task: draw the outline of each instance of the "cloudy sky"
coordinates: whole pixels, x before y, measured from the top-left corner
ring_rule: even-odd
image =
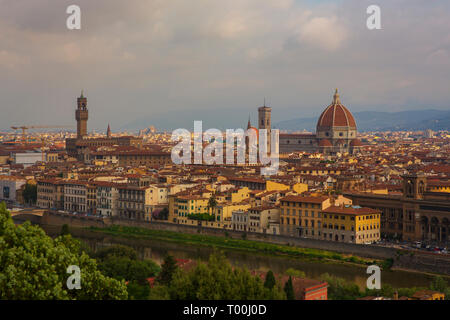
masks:
[[[203,120],[206,127],[233,128],[245,126],[249,115],[256,118],[256,108],[262,104],[264,97],[272,110],[274,122],[288,119],[317,116],[331,101],[334,88],[339,88],[342,102],[352,111],[374,110],[391,111],[432,108],[450,110],[450,1],[444,0],[219,0],[0,0],[0,131],[17,124],[74,125],[75,100],[82,88],[88,97],[90,112],[89,129],[105,129],[109,121],[113,130],[126,127],[142,127],[153,125],[161,129],[193,126],[193,120]],[[81,30],[67,30],[66,25],[66,7],[75,3],[81,7]],[[367,30],[367,6],[377,3],[381,8],[382,30]]]

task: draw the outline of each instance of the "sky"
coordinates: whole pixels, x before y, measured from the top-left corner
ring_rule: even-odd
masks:
[[[450,1],[446,0],[314,0],[69,0],[0,0],[0,131],[15,125],[75,125],[74,112],[77,97],[82,89],[88,98],[89,114],[88,130],[105,130],[109,122],[113,132],[124,128],[137,129],[153,125],[158,129],[193,128],[193,120],[202,120],[205,128],[237,128],[246,126],[249,115],[256,125],[257,109],[265,101],[272,109],[273,123],[289,119],[318,116],[331,101],[335,88],[339,88],[342,103],[352,111],[400,111],[418,109],[450,110]],[[375,3],[381,7],[381,30],[370,30],[366,27],[367,7]],[[81,7],[81,30],[68,30],[66,8],[73,3]]]

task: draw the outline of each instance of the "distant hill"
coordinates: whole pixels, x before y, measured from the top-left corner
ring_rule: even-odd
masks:
[[[393,113],[387,112],[368,111],[356,112],[353,113],[359,131],[381,131],[390,130],[394,131],[409,130],[421,130],[430,129],[435,131],[440,130],[450,130],[450,110],[436,110],[431,109],[427,110],[416,110],[397,112]],[[301,118],[282,121],[275,124],[274,127],[283,130],[300,131],[305,129],[314,133],[318,117],[312,118]]]

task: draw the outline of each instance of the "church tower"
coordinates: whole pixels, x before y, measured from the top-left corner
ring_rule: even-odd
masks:
[[[75,115],[76,116],[77,126],[77,138],[80,139],[87,135],[87,125],[88,115],[87,102],[87,98],[83,96],[83,92],[82,90],[80,97],[77,98],[77,107]]]
[[[403,194],[405,198],[410,198],[418,200],[419,199],[423,199],[423,196],[426,191],[427,187],[427,177],[421,172],[417,173],[403,176]]]
[[[267,131],[267,152],[270,153],[271,139],[271,108],[266,106],[264,100],[264,106],[258,108],[258,128],[261,129],[266,129]]]

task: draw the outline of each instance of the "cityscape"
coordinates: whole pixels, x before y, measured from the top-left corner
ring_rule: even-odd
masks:
[[[123,114],[97,105],[105,92],[129,89],[106,89],[90,80],[85,88],[66,84],[62,75],[55,88],[64,84],[66,101],[54,102],[64,109],[62,117],[48,107],[38,110],[27,109],[28,116],[19,117],[0,100],[0,300],[213,300],[217,301],[240,300],[450,300],[450,95],[436,86],[436,96],[444,102],[437,107],[436,100],[422,106],[388,107],[360,107],[366,92],[368,102],[372,94],[397,99],[381,87],[358,85],[353,88],[347,77],[333,73],[333,85],[315,83],[304,89],[316,111],[309,113],[308,107],[291,110],[286,102],[292,93],[273,93],[274,99],[263,98],[259,104],[249,103],[249,97],[242,98],[242,110],[231,108],[233,122],[219,116],[211,121],[214,108],[222,112],[221,102],[228,100],[208,89],[203,94],[218,104],[201,112],[187,104],[184,113],[168,108],[173,119],[184,122],[185,129],[160,121],[160,110],[136,109],[131,99]],[[228,315],[262,315],[271,308],[268,304],[229,306]],[[193,303],[184,307],[182,315],[215,315],[222,310]],[[394,127],[379,115],[399,111],[412,116]],[[39,104],[40,94],[24,88],[20,96],[11,94],[22,103],[22,94]],[[0,46],[0,69],[6,66],[10,48]],[[144,126],[122,126],[133,121],[140,111]],[[433,87],[423,86],[424,101],[433,95]],[[332,42],[333,46],[313,50],[338,50],[339,43]],[[374,112],[373,120],[361,117],[361,112]],[[341,6],[330,0],[324,10]],[[190,130],[203,120],[201,132]],[[127,63],[136,63],[137,50]],[[418,90],[413,90],[407,98],[413,100]],[[147,115],[154,111],[157,116],[147,121]],[[0,75],[0,82],[9,87],[8,81]],[[248,95],[254,95],[254,88],[249,84]],[[310,36],[304,36],[305,45],[310,45]],[[168,94],[167,105],[176,98]],[[65,63],[76,66],[76,58]],[[311,84],[317,75],[311,70]],[[0,25],[9,23],[0,16]],[[243,97],[240,91],[233,99]]]

